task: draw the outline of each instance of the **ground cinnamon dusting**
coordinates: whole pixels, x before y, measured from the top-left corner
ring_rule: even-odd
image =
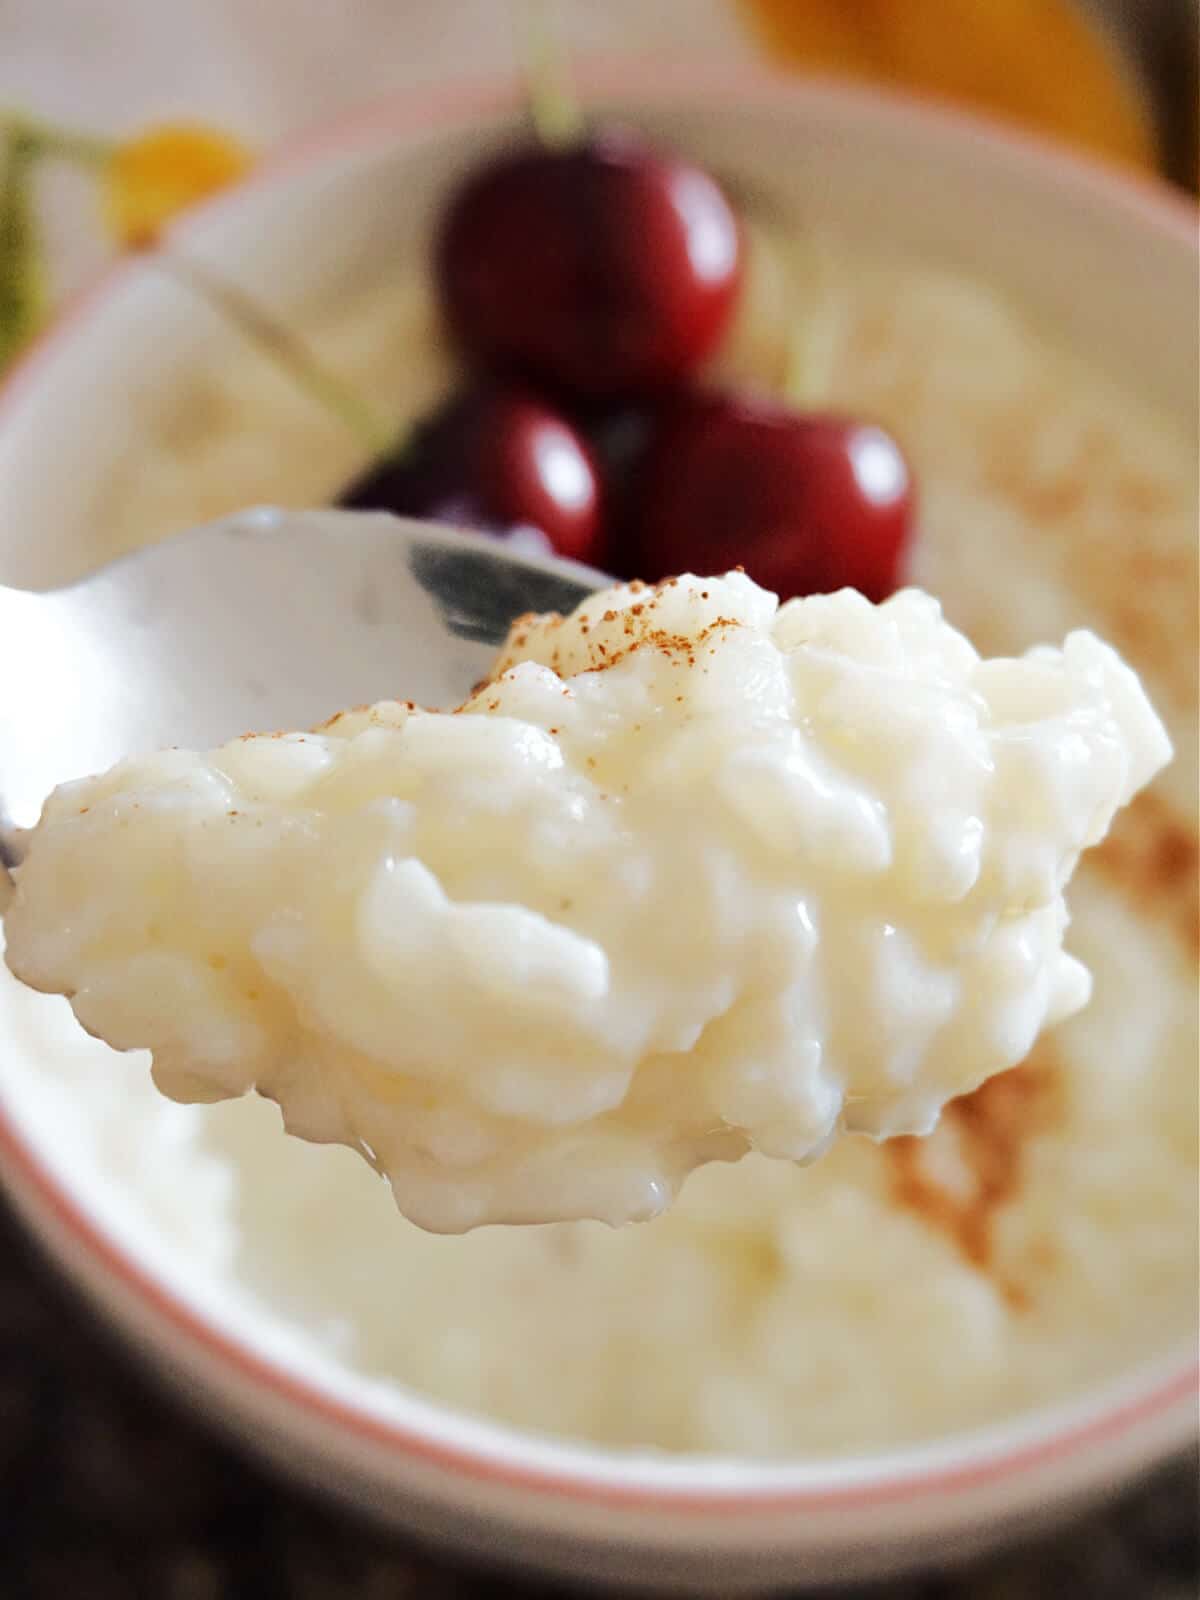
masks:
[[[1051,1126],[1059,1114],[1057,1061],[1052,1047],[1043,1040],[1024,1064],[990,1079],[973,1093],[950,1102],[943,1113],[941,1128],[929,1138],[954,1138],[969,1182],[965,1192],[947,1185],[934,1174],[929,1158],[929,1141],[915,1136],[891,1139],[882,1147],[889,1170],[891,1199],[947,1235],[964,1259],[979,1270],[993,1276],[1000,1292],[1015,1311],[1028,1308],[1029,1291],[998,1270],[994,1257],[994,1227],[999,1212],[1020,1193],[1027,1139]]]
[[[1136,468],[1125,464],[1106,491],[1121,538],[1079,539],[1080,519],[1094,494],[1093,481],[1097,464],[1113,454],[1113,441],[1099,428],[1084,439],[1078,452],[1049,477],[1030,462],[1030,434],[1023,415],[1014,415],[1006,433],[993,434],[985,477],[986,488],[1000,501],[1015,506],[1029,526],[1038,530],[1039,545],[1055,542],[1070,554],[1071,590],[1078,601],[1103,627],[1105,637],[1144,670],[1153,670],[1186,703],[1195,696],[1195,611],[1196,569],[1194,543],[1170,537],[1173,497],[1167,488]],[[1142,528],[1144,538],[1129,539],[1129,528]]]
[[[1111,834],[1085,859],[1121,889],[1144,914],[1167,918],[1194,960],[1200,957],[1200,843],[1193,823],[1175,812],[1152,788],[1139,794],[1116,821]]]

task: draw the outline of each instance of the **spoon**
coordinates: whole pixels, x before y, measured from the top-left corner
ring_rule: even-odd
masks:
[[[59,783],[103,770],[121,758],[172,745],[208,748],[248,731],[306,728],[347,706],[400,697],[439,709],[456,703],[487,673],[512,621],[525,611],[569,610],[607,578],[591,569],[557,558],[518,556],[494,539],[380,513],[259,508],[188,531],[122,558],[69,587],[37,593],[0,586],[0,902],[10,886],[7,870],[22,860],[24,831],[35,824],[46,796]]]

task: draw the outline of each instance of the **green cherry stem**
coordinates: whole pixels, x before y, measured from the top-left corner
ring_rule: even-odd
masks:
[[[584,130],[584,120],[572,82],[563,41],[560,9],[554,0],[524,0],[519,9],[519,58],[523,64],[529,112],[539,141],[548,148],[561,148],[577,141]]]

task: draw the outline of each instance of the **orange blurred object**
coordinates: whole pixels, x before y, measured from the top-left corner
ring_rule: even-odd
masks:
[[[737,0],[770,55],[780,64],[832,73],[927,93],[1060,139],[1111,161],[1155,171],[1160,161],[1149,105],[1118,51],[1070,0]]]
[[[238,180],[253,161],[250,152],[234,137],[199,124],[158,125],[123,142],[115,149],[102,177],[102,204],[106,223],[117,242],[124,248],[142,248],[154,244],[163,229],[188,206]]]

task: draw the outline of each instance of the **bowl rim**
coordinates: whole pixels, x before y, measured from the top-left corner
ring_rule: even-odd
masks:
[[[577,1452],[585,1460],[547,1467],[520,1462],[521,1429],[503,1428],[513,1447],[503,1452],[433,1438],[419,1426],[383,1417],[365,1404],[337,1396],[250,1345],[179,1296],[103,1229],[41,1159],[0,1100],[0,1157],[75,1245],[140,1305],[217,1368],[363,1443],[383,1446],[400,1458],[510,1490],[528,1490],[598,1506],[707,1515],[866,1509],[1004,1483],[1038,1467],[1058,1465],[1164,1419],[1196,1394],[1200,1360],[1165,1356],[1154,1364],[1153,1379],[1131,1366],[1133,1393],[1099,1406],[1099,1385],[1078,1398],[1099,1409],[1044,1436],[981,1448],[980,1435],[966,1430],[938,1438],[958,1459],[917,1470],[892,1467],[861,1483],[780,1487],[757,1482],[733,1490],[723,1484],[637,1482],[638,1458],[629,1456],[626,1484],[586,1469],[587,1444]],[[1164,182],[1113,169],[1028,134],[934,101],[819,77],[795,77],[739,63],[680,62],[646,54],[635,57],[594,57],[582,62],[576,75],[585,96],[634,95],[653,105],[722,101],[784,113],[800,107],[939,141],[951,136],[992,163],[1034,182],[1067,188],[1200,259],[1197,206]],[[399,145],[414,134],[443,134],[510,113],[521,104],[521,82],[509,74],[490,74],[386,98],[286,141],[238,184],[190,209],[166,232],[163,243],[176,244],[281,182],[333,161]],[[51,357],[69,342],[74,329],[145,268],[141,256],[121,259],[68,301],[10,369],[0,387],[0,435]],[[1031,1426],[1051,1415],[1044,1405],[1021,1415]],[[610,1462],[617,1452],[595,1451]]]

